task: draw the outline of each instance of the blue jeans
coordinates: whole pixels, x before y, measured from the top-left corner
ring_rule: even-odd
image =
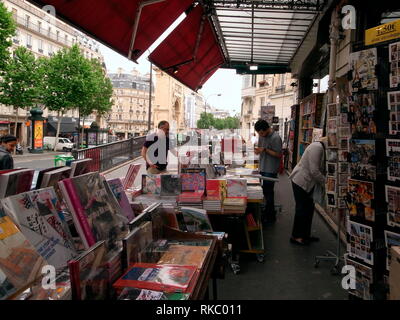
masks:
[[[263,219],[270,220],[270,219],[274,220],[276,216],[274,200],[274,186],[275,182],[263,180],[263,184],[262,184],[264,196],[265,205],[263,215]],[[277,173],[260,172],[261,175],[265,177],[276,178],[277,178]]]

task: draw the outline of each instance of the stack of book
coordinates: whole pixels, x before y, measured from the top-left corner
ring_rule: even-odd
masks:
[[[228,178],[227,181],[227,197],[247,197],[247,180],[243,178]]]
[[[225,198],[223,204],[223,209],[224,213],[228,214],[231,213],[240,214],[245,213],[247,200],[246,198]]]
[[[247,191],[247,198],[250,200],[262,200],[263,198],[263,190],[261,186],[248,186]]]
[[[204,209],[209,212],[220,212],[222,209],[222,203],[221,198],[213,197],[206,197],[206,198],[203,202],[203,209]]]
[[[181,206],[191,207],[203,209],[204,190],[197,190],[199,191],[189,192],[182,192],[178,197],[178,205]]]

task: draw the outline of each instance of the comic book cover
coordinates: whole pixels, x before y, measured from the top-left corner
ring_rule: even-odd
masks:
[[[358,180],[350,179],[348,181],[349,208],[351,217],[358,217],[370,221],[375,221],[375,210],[373,206],[374,194],[374,183],[370,182]]]

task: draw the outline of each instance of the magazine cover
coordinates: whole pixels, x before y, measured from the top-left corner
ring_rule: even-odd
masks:
[[[98,241],[105,240],[107,249],[110,250],[116,248],[117,242],[125,237],[128,231],[128,225],[119,217],[117,209],[113,205],[113,200],[106,191],[103,181],[98,172],[94,172],[63,180],[59,183],[65,199],[74,219],[74,223],[84,243],[86,249],[88,249]]]
[[[210,247],[208,246],[190,246],[180,245],[170,245],[168,249],[161,257],[157,263],[165,265],[167,264],[180,265],[190,265],[195,266],[200,269],[201,269],[209,251]]]
[[[400,133],[400,91],[396,91],[394,92],[388,92],[388,108],[390,113],[389,124],[389,134],[391,135],[395,135],[399,133]]]
[[[100,241],[88,250],[75,259],[69,262],[69,270],[70,272],[73,300],[105,300],[108,293],[108,284],[107,271],[104,262],[107,249],[104,241]]]
[[[58,216],[59,201],[53,188],[46,188],[33,191],[12,196],[2,200],[2,204],[4,209],[14,220],[18,225],[21,231],[42,257],[57,269],[60,269],[66,266],[68,261],[77,255],[70,234],[64,229],[64,225]]]
[[[38,189],[46,187],[47,186],[41,187],[43,179],[45,173],[56,170],[63,168],[63,167],[55,167],[44,169],[38,171],[35,185],[35,189]]]
[[[349,100],[349,113],[348,115],[351,126],[351,132],[354,134],[358,133],[371,134],[376,134],[377,130],[375,120],[375,98],[374,94],[370,93],[364,94],[354,94],[348,98]]]
[[[30,191],[31,189],[34,174],[34,170],[30,169],[22,169],[20,170],[15,170],[4,173],[0,175],[0,199],[20,193]]]
[[[345,264],[350,266],[354,266],[355,270],[356,270],[355,277],[356,288],[354,290],[352,289],[349,290],[349,293],[364,300],[372,300],[373,296],[371,292],[371,286],[373,283],[373,275],[372,268],[366,266],[351,259],[347,253],[345,256]]]
[[[394,227],[400,227],[400,188],[392,186],[386,185],[385,188],[385,194],[387,205],[388,205],[387,222],[388,225]]]
[[[350,163],[351,161],[350,169],[350,173],[352,178],[357,179],[376,181],[376,167],[375,140],[368,140],[350,139]]]
[[[387,172],[388,178],[389,181],[393,181],[400,180],[400,139],[386,139],[386,154],[388,158]]]
[[[0,300],[6,299],[32,283],[41,276],[42,268],[43,266],[48,264],[29,242],[11,219],[11,218],[7,216],[1,206],[0,207],[0,238]]]
[[[347,251],[351,257],[356,257],[371,265],[375,264],[374,263],[374,255],[371,249],[371,245],[373,241],[373,237],[372,228],[368,226],[361,224],[348,220],[347,224],[348,234],[349,239],[347,243]]]
[[[165,265],[142,263],[135,263],[114,285],[115,288],[135,287],[136,288],[162,291],[169,292],[180,292],[187,293],[192,279],[195,275],[197,267],[191,266],[185,266]]]
[[[160,195],[163,196],[175,196],[180,194],[181,192],[181,179],[179,175],[161,175],[161,190]]]
[[[387,250],[386,268],[388,272],[389,270],[390,272],[391,254],[391,247],[394,246],[400,246],[400,234],[392,232],[385,230],[385,242]]]
[[[133,220],[135,216],[131,206],[120,178],[116,178],[116,179],[105,180],[105,185],[109,193],[110,197],[115,197],[116,203],[117,201],[118,206],[121,210],[122,215],[126,217],[128,221],[129,222]]]
[[[186,207],[182,207],[181,209],[185,224],[188,232],[206,231],[213,232],[212,227],[208,217],[207,214],[206,210],[194,208]]]
[[[348,182],[349,208],[350,212],[350,216],[357,217],[370,221],[375,221],[375,209],[373,208],[374,192],[374,184],[371,182],[349,179]]]
[[[400,42],[395,43],[389,44],[389,51],[390,71],[389,80],[391,89],[392,88],[397,88],[399,83],[400,83]]]
[[[181,177],[182,191],[182,192],[191,191],[205,190],[206,184],[206,174],[205,170],[203,170],[199,172],[193,171],[195,172],[187,172],[188,168],[187,170],[182,169]]]
[[[359,89],[376,90],[378,89],[378,81],[377,77],[375,73],[375,67],[377,64],[377,48],[370,48],[372,49],[361,50],[363,51],[354,52],[350,54],[350,68],[352,72],[352,76],[351,87],[353,92],[357,92]]]

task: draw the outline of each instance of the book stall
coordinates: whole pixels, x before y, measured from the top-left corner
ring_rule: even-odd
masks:
[[[336,102],[325,105],[326,113],[321,113],[326,123],[325,127],[319,125],[319,129],[325,129],[327,138],[326,163],[327,178],[326,189],[326,206],[316,206],[321,214],[336,231],[340,225],[342,231],[340,235],[345,247],[344,264],[354,266],[356,270],[356,288],[350,291],[350,298],[367,300],[392,298],[399,289],[398,279],[399,275],[398,261],[393,261],[393,256],[398,257],[400,242],[400,176],[399,172],[400,158],[400,89],[399,85],[400,47],[399,39],[370,42],[367,35],[380,27],[367,30],[365,44],[358,43],[354,44],[348,60],[349,70],[347,76],[336,79],[336,89],[338,96]],[[308,123],[300,127],[299,159],[309,138],[308,112],[303,112],[300,117]],[[314,94],[302,100],[306,102],[316,98]]]
[[[131,164],[125,178],[107,180],[98,172],[90,172],[90,158],[72,162],[70,167],[59,167],[36,172],[30,169],[0,170],[0,299],[17,300],[170,300],[207,299],[210,280],[213,280],[213,299],[217,298],[216,279],[224,277],[224,265],[221,261],[225,251],[225,232],[213,232],[206,214],[193,207],[179,208],[172,201],[137,204],[131,197],[142,192],[132,187],[141,165]],[[176,192],[181,180],[175,175],[158,176],[163,187],[162,193],[171,198],[170,194]],[[143,189],[148,190],[152,187],[148,182]]]

